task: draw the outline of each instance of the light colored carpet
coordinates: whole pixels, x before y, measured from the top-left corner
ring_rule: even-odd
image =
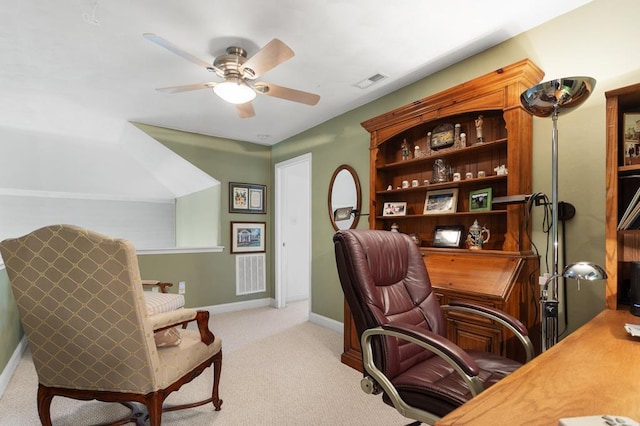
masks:
[[[214,412],[212,405],[163,414],[163,424],[192,426],[217,425],[402,425],[410,422],[392,408],[385,405],[378,396],[365,395],[359,388],[361,374],[341,363],[342,335],[307,321],[308,305],[306,301],[290,303],[285,309],[261,308],[212,316],[210,324],[212,331],[223,339],[223,361],[220,390],[220,395],[224,402],[221,411]],[[28,351],[23,357],[0,402],[0,426],[39,425],[36,404],[37,378]],[[85,402],[56,397],[51,406],[53,425],[84,425],[104,423],[125,415],[126,409],[117,404],[109,404],[93,401]],[[207,369],[203,374],[167,399],[167,404],[205,399],[211,390],[212,374],[211,369]]]

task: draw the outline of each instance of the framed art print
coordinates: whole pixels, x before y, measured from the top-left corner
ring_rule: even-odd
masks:
[[[479,190],[471,191],[469,195],[469,211],[473,212],[486,211],[490,211],[492,202],[492,188],[490,187],[482,189]]]
[[[229,182],[229,213],[249,213],[266,214],[266,185]]]
[[[424,207],[423,214],[427,215],[438,214],[444,214],[455,213],[457,210],[457,206],[458,188],[449,188],[440,190],[428,191],[427,193]]]
[[[385,202],[383,208],[383,216],[406,216],[406,210],[407,202]]]
[[[265,252],[265,222],[231,222],[231,253],[250,253]]]

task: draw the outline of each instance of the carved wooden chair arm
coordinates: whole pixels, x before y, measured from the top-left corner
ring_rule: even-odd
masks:
[[[167,293],[167,287],[172,287],[174,283],[168,282],[161,282],[157,280],[141,280],[143,287],[157,286],[160,290],[161,293]]]
[[[149,320],[155,333],[176,326],[182,326],[184,329],[191,321],[196,321],[202,342],[209,345],[215,340],[215,337],[208,327],[209,315],[209,311],[190,309],[181,309],[177,310],[149,316]]]

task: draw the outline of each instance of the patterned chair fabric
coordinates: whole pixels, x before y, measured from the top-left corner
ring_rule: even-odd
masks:
[[[208,313],[186,308],[150,316],[142,287],[135,250],[129,241],[111,238],[82,228],[66,225],[55,225],[42,228],[22,237],[3,241],[0,247],[39,380],[38,403],[42,424],[50,424],[49,405],[54,395],[77,395],[77,391],[85,392],[83,399],[117,401],[120,395],[124,401],[138,401],[148,406],[151,424],[160,424],[162,401],[174,390],[194,378],[213,363],[215,380],[212,398],[201,403],[213,402],[217,411],[222,402],[217,396],[222,352],[221,343],[207,328]],[[180,345],[157,349],[154,340],[154,331],[198,319],[199,330],[180,330],[181,341]],[[47,397],[41,402],[41,393]]]

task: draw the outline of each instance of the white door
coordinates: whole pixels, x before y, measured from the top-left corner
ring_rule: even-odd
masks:
[[[276,207],[275,205],[276,223],[276,304],[278,308],[285,307],[286,303],[310,298],[311,274],[311,153],[279,163],[275,165]]]

